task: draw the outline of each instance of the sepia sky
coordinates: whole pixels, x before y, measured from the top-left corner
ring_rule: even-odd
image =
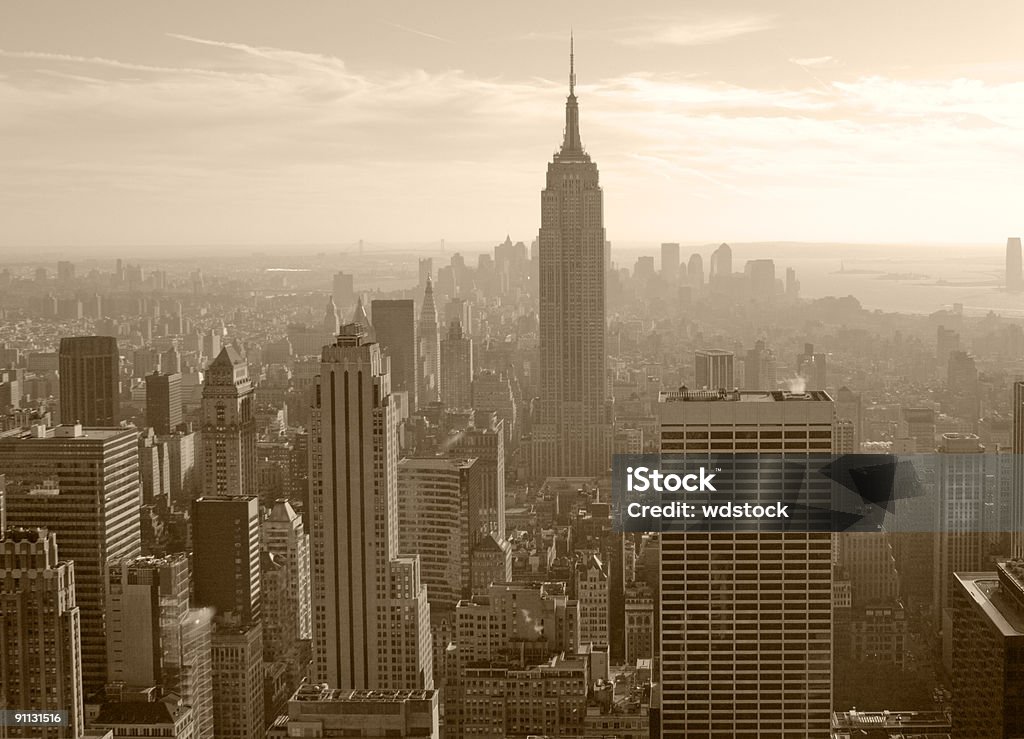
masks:
[[[1001,243],[1024,228],[1024,3],[1014,0],[963,1],[916,0],[587,3],[376,2],[64,2],[11,0],[0,6],[0,247],[192,244],[260,244],[467,241],[534,238],[546,165],[562,137],[569,29],[574,27],[582,138],[601,171],[608,238],[615,242],[766,240]]]

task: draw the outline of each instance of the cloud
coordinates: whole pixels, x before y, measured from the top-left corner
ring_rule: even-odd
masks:
[[[802,67],[818,67],[828,65],[834,62],[835,60],[833,56],[821,56],[818,57],[790,58],[788,61]]]
[[[691,21],[666,20],[654,21],[628,30],[624,33],[620,32],[614,40],[623,45],[632,46],[664,45],[681,46],[698,46],[718,43],[773,28],[775,23],[769,16],[752,15],[743,17],[725,17],[709,21]]]
[[[381,21],[386,25],[390,26],[393,28],[426,38],[450,44],[456,43],[450,39],[431,33],[406,26],[396,23],[385,21]]]

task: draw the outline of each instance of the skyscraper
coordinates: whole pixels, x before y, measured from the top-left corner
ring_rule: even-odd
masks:
[[[354,279],[353,275],[338,271],[333,277],[332,290],[333,299],[336,306],[343,311],[355,301]]]
[[[376,339],[389,357],[392,376],[392,390],[398,392],[405,391],[408,395],[408,406],[410,413],[418,408],[418,350],[416,328],[415,308],[413,300],[374,300],[371,305]]]
[[[123,683],[128,689],[142,689],[157,686],[166,692],[176,693],[193,709],[196,739],[213,739],[213,705],[210,656],[211,622],[207,613],[189,607],[190,589],[189,562],[187,555],[178,553],[161,558],[143,557],[110,563],[107,580],[107,624],[108,678],[111,683]]]
[[[298,642],[312,639],[312,616],[309,547],[309,535],[305,532],[302,519],[287,500],[277,500],[261,527],[261,547],[283,570],[287,587],[283,598],[276,598],[271,602],[271,593],[264,591],[264,651],[272,661],[297,662]]]
[[[603,224],[603,198],[597,166],[583,148],[579,127],[579,111],[575,88],[574,57],[571,50],[569,83],[563,143],[547,169],[546,185],[541,197],[541,226],[538,237],[539,279],[539,323],[540,407],[531,450],[536,471],[548,475],[602,474],[610,465],[611,432],[606,407],[605,295],[605,232]]]
[[[181,377],[180,373],[166,374],[154,373],[146,375],[146,423],[160,435],[169,435],[182,421],[182,402]]]
[[[337,306],[333,294],[329,298],[328,303],[325,309],[325,312],[321,327],[324,335],[324,343],[330,343],[337,334],[341,325]]]
[[[734,356],[733,352],[715,349],[695,351],[695,389],[706,389],[715,390],[724,389],[731,390],[736,388],[734,376]]]
[[[258,620],[261,610],[259,503],[255,497],[232,496],[228,497],[202,497],[192,503],[193,575],[194,603],[199,606],[215,608],[217,618],[230,614],[237,623],[246,624]]]
[[[57,535],[62,557],[74,561],[76,598],[80,611],[84,694],[103,688],[107,678],[104,571],[107,563],[141,555],[141,534],[139,504],[141,497],[136,430],[116,428],[84,428],[77,426],[38,427],[14,437],[0,438],[0,473],[6,474],[6,502],[8,526],[26,528],[47,528]]]
[[[665,532],[661,534],[660,583],[663,736],[743,737],[760,735],[817,738],[829,735],[832,671],[832,537],[831,533],[705,532]],[[682,391],[662,394],[657,406],[662,454],[685,454],[686,465],[699,464],[713,453],[739,452],[790,459],[831,452],[833,404],[827,393],[742,392],[720,393]],[[830,486],[826,483],[823,493],[830,500]]]
[[[255,496],[258,492],[256,465],[256,425],[254,415],[255,387],[249,376],[247,363],[232,346],[223,348],[207,369],[202,392],[202,414],[201,443],[203,459],[203,494],[207,496],[220,495]]]
[[[810,343],[805,343],[803,352],[797,356],[796,371],[797,375],[805,379],[807,389],[816,390],[825,390],[827,382],[827,354],[814,351],[814,345]]]
[[[67,712],[67,723],[60,727],[37,729],[4,727],[4,737],[79,737],[84,727],[79,609],[76,604],[74,561],[59,560],[55,534],[43,529],[10,529],[0,536],[0,662],[0,690],[5,708],[26,708]]]
[[[62,337],[59,348],[60,394],[61,418],[67,423],[78,423],[93,427],[115,427],[119,421],[119,355],[116,338],[99,336]]]
[[[445,339],[440,342],[441,360],[441,401],[447,408],[469,408],[472,402],[472,387],[474,358],[473,353],[473,340],[463,332],[463,324],[456,320],[451,323]]]
[[[1012,390],[1012,403],[1013,425],[1012,442],[1013,464],[1013,490],[1020,491],[1024,485],[1024,381],[1015,381]],[[1024,499],[1018,494],[1011,497],[1011,555],[1015,558],[1024,558]]]
[[[440,402],[440,386],[441,378],[440,337],[437,312],[433,292],[432,280],[427,276],[423,304],[421,308],[418,326],[418,338],[419,344],[418,355],[421,368],[419,388],[420,403]]]
[[[310,460],[315,679],[339,688],[431,688],[433,681],[428,607],[425,589],[419,581],[419,559],[396,559],[398,510],[397,491],[397,410],[391,393],[389,365],[378,344],[366,342],[366,332],[357,324],[344,325],[335,345],[324,347],[311,416],[311,427]]]
[[[1007,290],[1011,292],[1020,292],[1024,287],[1024,274],[1022,274],[1022,252],[1021,239],[1018,237],[1012,237],[1007,240],[1006,250],[1005,273],[1005,285]]]
[[[662,277],[671,283],[675,282],[679,275],[680,255],[680,247],[679,243],[670,243],[666,242],[661,244],[661,261],[660,268]]]

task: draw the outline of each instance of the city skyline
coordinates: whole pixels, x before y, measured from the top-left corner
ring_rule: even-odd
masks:
[[[1009,32],[1024,11],[1010,1],[977,7],[948,2],[940,13],[920,2],[843,7],[738,2],[713,10],[656,3],[640,16],[601,6],[582,14],[565,8],[539,25],[534,15],[492,10],[494,33],[477,31],[484,18],[463,17],[457,4],[438,7],[436,18],[405,4],[391,19],[369,10],[310,5],[310,22],[294,28],[271,10],[247,11],[244,22],[224,8],[144,14],[122,11],[117,23],[77,38],[80,11],[62,8],[56,23],[34,25],[46,3],[7,14],[8,35],[0,35],[0,97],[15,114],[0,131],[16,143],[0,185],[0,200],[14,212],[0,249],[68,245],[249,244],[474,241],[496,232],[531,232],[537,223],[532,203],[541,183],[529,163],[549,154],[557,142],[550,132],[570,26],[576,27],[581,90],[593,112],[583,136],[603,154],[611,240],[754,240],[985,243],[1014,230],[1015,145],[1024,117],[1017,101],[1023,60]],[[414,216],[398,224],[386,216],[392,187],[405,191]],[[40,225],[39,213],[57,211],[63,216]],[[900,33],[912,21],[920,33]]]

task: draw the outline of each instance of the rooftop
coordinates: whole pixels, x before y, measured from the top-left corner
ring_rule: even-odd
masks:
[[[759,403],[812,401],[825,402],[832,402],[832,398],[825,391],[813,390],[802,392],[795,392],[778,390],[758,391],[724,390],[690,390],[684,386],[675,391],[660,391],[658,399],[659,403],[692,402],[728,402]]]
[[[300,686],[293,695],[291,700],[301,702],[399,702],[433,700],[436,690],[365,690],[333,689],[324,684],[306,684]]]

